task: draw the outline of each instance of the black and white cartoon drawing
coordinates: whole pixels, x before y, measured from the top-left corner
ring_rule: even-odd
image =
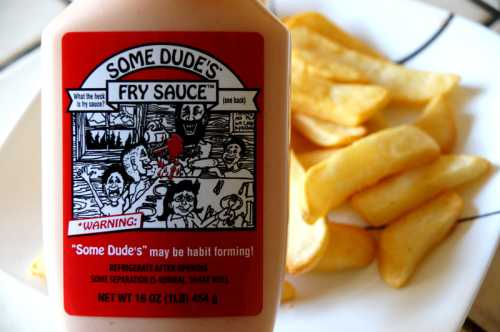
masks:
[[[201,104],[176,104],[175,119],[176,132],[182,137],[190,175],[197,177],[201,176],[203,172],[209,173],[214,173],[219,177],[223,177],[218,167],[218,163],[217,159],[211,157],[212,144],[205,139],[206,127],[208,123],[209,114],[205,105]]]
[[[256,229],[255,197],[257,112],[256,98],[258,90],[245,87],[240,79],[225,65],[205,54],[221,71],[198,74],[197,80],[189,67],[191,80],[134,81],[133,77],[109,77],[106,63],[120,60],[120,55],[113,56],[94,71],[78,89],[69,89],[72,142],[72,180],[73,220],[88,219],[131,214],[139,215],[142,228],[166,231],[179,230]],[[145,51],[153,46],[157,51],[154,55],[161,55],[164,50],[179,49],[201,56],[200,51],[177,45],[151,45],[137,48]],[[175,70],[185,70],[181,66]]]
[[[143,213],[143,228],[164,229],[226,229],[255,227],[254,214],[255,129],[254,116],[241,112],[222,112],[212,111],[202,104],[179,103],[175,104],[150,104],[122,105],[117,113],[106,114],[82,113],[73,115],[73,123],[78,127],[74,131],[74,215],[78,218],[83,218],[118,215],[130,213]],[[95,141],[103,142],[97,149]],[[96,182],[103,183],[99,187]],[[106,143],[113,140],[114,144]]]
[[[225,164],[226,168],[224,173],[224,177],[233,178],[252,178],[252,174],[247,169],[241,168],[239,162],[244,154],[245,152],[245,146],[244,142],[240,139],[236,137],[232,137],[225,143],[224,147],[223,160]]]
[[[124,167],[127,174],[133,181],[130,185],[128,191],[128,197],[132,203],[138,200],[142,195],[151,185],[151,181],[154,176],[155,166],[149,157],[144,145],[141,144],[124,150],[122,158],[123,167]]]
[[[166,221],[166,228],[204,228],[209,226],[215,222],[224,221],[231,217],[231,210],[227,207],[215,214],[211,211],[210,215],[206,214],[204,219],[200,218],[199,214],[203,210],[198,208],[198,197],[200,186],[199,182],[192,182],[189,180],[183,180],[177,184],[173,184],[164,199],[164,216],[161,217]]]
[[[102,187],[108,202],[103,202],[91,182],[91,177],[96,173],[92,171],[89,171],[86,166],[80,170],[79,174],[83,180],[87,183],[98,206],[102,216],[118,215],[121,214],[126,210],[129,198],[128,195],[124,195],[125,191],[127,177],[122,168],[118,165],[111,165],[104,173],[102,176]]]

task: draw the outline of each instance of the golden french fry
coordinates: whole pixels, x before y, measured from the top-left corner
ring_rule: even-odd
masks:
[[[332,61],[325,61],[320,58],[313,58],[310,53],[303,52],[297,49],[292,50],[292,73],[301,73],[309,75],[313,77],[319,77],[337,82],[354,83],[366,83],[368,80],[364,74],[357,70],[347,65]]]
[[[332,153],[340,149],[336,148],[320,148],[301,135],[298,131],[292,128],[291,133],[291,144],[292,150],[296,158],[302,166],[303,168],[307,169],[325,159],[329,157],[331,153]]]
[[[381,240],[380,239],[382,231],[381,229],[371,229],[367,231],[369,232],[369,233],[372,237],[376,244],[377,243]]]
[[[378,112],[368,120],[364,125],[368,132],[372,133],[388,128],[389,126],[385,117],[381,112]]]
[[[293,151],[296,155],[313,150],[318,148],[317,145],[316,145],[311,142],[301,134],[295,129],[292,126],[291,131],[290,143]]]
[[[287,271],[291,274],[298,274],[306,272],[313,269],[325,251],[328,243],[328,231],[325,219],[322,218],[315,220],[311,223],[306,222],[304,215],[307,211],[306,202],[304,198],[304,182],[305,174],[304,170],[292,152],[291,156],[290,177],[290,213],[288,227],[288,238],[286,260],[286,265]]]
[[[456,139],[456,129],[453,112],[446,100],[445,96],[441,95],[438,95],[430,101],[415,124],[416,126],[425,131],[436,140],[443,152],[449,152],[452,148]]]
[[[306,28],[292,28],[291,30],[293,47],[299,49],[303,52],[310,52],[312,57],[327,59],[350,66],[364,73],[372,83],[386,88],[390,91],[393,101],[405,104],[415,104],[419,105],[427,102],[434,97],[440,94],[445,94],[454,88],[458,84],[459,78],[456,74],[445,74],[414,70],[369,56],[360,53],[346,48],[332,41],[313,31]]]
[[[400,126],[383,130],[365,137],[331,155],[328,159],[308,169],[306,176],[305,189],[310,220],[324,216],[332,209],[338,206],[353,194],[375,183],[386,176],[399,172],[406,169],[424,164],[438,157],[439,153],[439,148],[433,139],[423,131],[413,126]]]
[[[418,265],[425,256],[430,250],[441,242],[451,230],[460,214],[463,206],[463,202],[459,195],[455,193],[445,193],[390,225],[382,232],[380,239],[378,252],[379,266],[379,271],[384,281],[392,287],[397,288],[404,286],[414,273]]]
[[[312,142],[323,147],[336,147],[349,144],[365,135],[367,132],[366,128],[361,126],[355,127],[347,127],[335,123],[314,118],[308,115],[295,112],[292,116],[292,124],[303,136],[308,138]]]
[[[43,257],[41,254],[35,258],[32,262],[30,266],[30,271],[32,275],[41,278],[45,278],[46,274],[46,271]]]
[[[336,82],[351,83],[367,83],[368,79],[365,74],[345,64],[329,60],[326,60],[311,56],[311,52],[303,52],[299,49],[292,49],[291,64],[292,62],[292,73],[298,73],[307,74],[313,77],[319,77]]]
[[[299,153],[296,154],[297,158],[301,164],[306,170],[315,165],[329,158],[332,154],[340,150],[339,148],[335,148],[317,149],[316,149]]]
[[[301,27],[306,27],[314,31],[331,40],[335,41],[344,46],[362,53],[383,59],[384,57],[378,52],[355,37],[345,31],[321,14],[316,12],[305,12],[286,18],[284,21],[288,28]]]
[[[489,162],[483,158],[464,155],[445,155],[430,164],[413,169],[385,180],[366,190],[354,195],[351,200],[351,204],[355,210],[361,214],[367,222],[375,226],[379,226],[387,224],[430,199],[439,193],[453,188],[477,178],[486,172],[489,167]]]
[[[375,85],[349,84],[339,84],[333,83],[320,77],[315,77],[305,74],[298,74],[294,71],[292,74],[292,94],[291,98],[292,112],[308,114],[317,118],[333,122],[347,126],[356,126],[366,121],[370,118],[378,111],[387,105],[390,99],[386,89]]]
[[[375,240],[369,232],[359,227],[348,225],[330,223],[328,226],[330,234],[330,240],[325,253],[315,268],[316,271],[340,271],[365,267],[369,265],[373,260],[375,256],[376,250]]]
[[[290,301],[294,299],[296,295],[296,291],[293,285],[289,281],[285,280],[283,283],[282,287],[281,298],[281,303],[284,303]]]

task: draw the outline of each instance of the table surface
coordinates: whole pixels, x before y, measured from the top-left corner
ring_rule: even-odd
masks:
[[[22,115],[23,111],[40,88],[40,54],[39,50],[41,29],[68,4],[69,0],[2,0],[0,5],[0,147]],[[500,332],[500,250],[499,250],[474,304],[471,309],[469,317],[464,325],[463,331],[477,331]],[[495,31],[500,33],[500,0],[422,0],[428,3],[441,7],[478,22]],[[8,294],[8,289],[15,289],[19,281],[13,278],[0,270],[0,282],[2,290],[7,290],[6,294],[0,294],[0,297],[13,298]],[[31,289],[25,289],[28,294],[33,300],[32,305],[36,305],[36,299],[42,295]],[[9,308],[2,305],[0,300],[0,319],[4,315],[9,315]]]

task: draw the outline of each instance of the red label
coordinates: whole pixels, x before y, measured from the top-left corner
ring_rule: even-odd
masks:
[[[259,34],[234,32],[77,32],[65,34],[62,43],[63,108],[62,113],[63,134],[64,300],[66,312],[73,315],[128,317],[185,317],[257,315],[262,309],[263,196],[262,191],[263,40]]]

